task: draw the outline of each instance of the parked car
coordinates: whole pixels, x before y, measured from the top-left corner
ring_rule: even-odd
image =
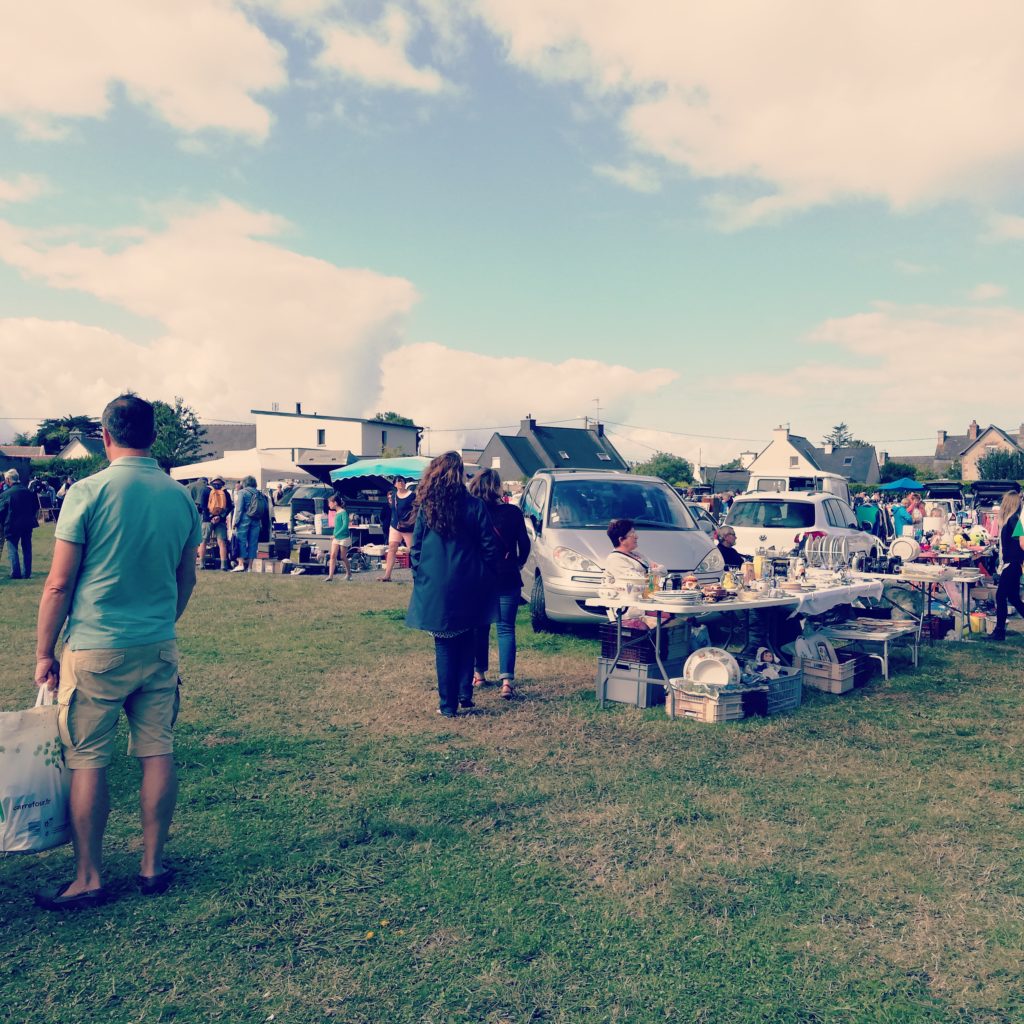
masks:
[[[779,551],[790,551],[807,535],[827,536],[844,535],[857,539],[851,542],[851,550],[863,551],[876,558],[885,548],[887,539],[859,529],[853,508],[845,501],[828,493],[796,492],[759,492],[737,495],[724,523],[734,528],[737,536],[736,550],[751,556],[759,547],[774,548]]]
[[[684,502],[688,510],[693,517],[699,529],[713,538],[715,537],[719,524],[715,518],[703,505],[693,502]]]
[[[603,562],[612,549],[606,533],[609,522],[617,517],[635,520],[641,552],[671,572],[692,573],[705,582],[720,580],[724,560],[711,539],[698,527],[680,496],[664,480],[616,471],[539,470],[527,484],[521,504],[533,549],[522,571],[523,595],[529,602],[534,630],[551,629],[553,624],[597,622],[604,614],[600,608],[588,608],[584,602],[595,597],[603,579]]]
[[[327,500],[334,492],[334,487],[326,484],[312,484],[310,485],[300,485],[284,492],[281,500],[273,508],[273,522],[285,525],[289,531],[294,531],[297,524],[313,524],[313,514],[327,512]]]

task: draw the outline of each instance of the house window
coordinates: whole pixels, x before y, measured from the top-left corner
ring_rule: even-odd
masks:
[[[501,461],[500,456],[495,456],[491,458],[491,469],[498,470],[501,468]]]
[[[790,468],[797,468],[799,465],[799,456],[791,456],[789,462]]]
[[[560,450],[558,454],[564,460],[569,460],[570,456],[566,451]]]
[[[602,461],[611,462],[611,457],[608,453],[602,452],[598,452],[597,455],[598,460]]]
[[[853,461],[853,457],[844,457],[843,462],[844,466],[851,466]]]
[[[317,433],[317,445],[322,446],[326,444],[326,429],[318,429],[316,433]]]

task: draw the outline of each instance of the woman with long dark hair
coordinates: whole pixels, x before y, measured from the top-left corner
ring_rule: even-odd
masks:
[[[997,624],[990,638],[997,641],[1005,641],[1008,605],[1012,605],[1024,617],[1024,610],[1020,591],[1024,562],[1024,530],[1021,518],[1022,497],[1020,493],[1011,491],[1004,494],[1000,507],[999,517],[1002,567],[996,593]]]
[[[410,558],[413,580],[413,590],[406,618],[408,627],[424,630],[434,636],[440,715],[455,718],[459,708],[473,708],[472,683],[475,629],[496,619],[495,579],[501,556],[484,503],[466,491],[462,458],[454,451],[436,457],[425,472],[416,491],[416,514]]]
[[[514,688],[516,653],[515,621],[522,589],[521,569],[528,557],[531,546],[525,527],[523,514],[519,507],[505,502],[502,481],[494,469],[485,469],[471,480],[469,491],[485,504],[501,557],[496,583],[498,605],[497,630],[499,673],[502,698],[510,700],[516,697]],[[477,627],[473,682],[474,687],[486,685],[490,637],[490,625]]]

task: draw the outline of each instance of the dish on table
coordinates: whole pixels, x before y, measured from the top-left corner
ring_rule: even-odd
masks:
[[[904,563],[913,561],[920,555],[921,551],[920,546],[916,540],[910,537],[898,537],[891,542],[889,549],[889,553],[890,557],[899,557]]]
[[[720,648],[708,647],[699,649],[688,658],[683,669],[683,678],[690,681],[716,686],[725,686],[739,684],[741,677],[741,671],[738,662],[729,652]]]

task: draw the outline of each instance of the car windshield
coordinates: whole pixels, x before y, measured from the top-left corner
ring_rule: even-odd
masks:
[[[689,530],[696,529],[694,521],[680,498],[666,482],[654,481],[613,479],[601,480],[583,480],[571,479],[554,482],[549,519],[550,524],[561,528],[606,530],[610,521],[617,518],[633,519],[636,526],[644,529]]]
[[[736,527],[788,528],[802,529],[813,526],[815,521],[815,508],[812,502],[785,500],[758,500],[756,501],[736,501],[731,508],[726,520],[727,524]]]

